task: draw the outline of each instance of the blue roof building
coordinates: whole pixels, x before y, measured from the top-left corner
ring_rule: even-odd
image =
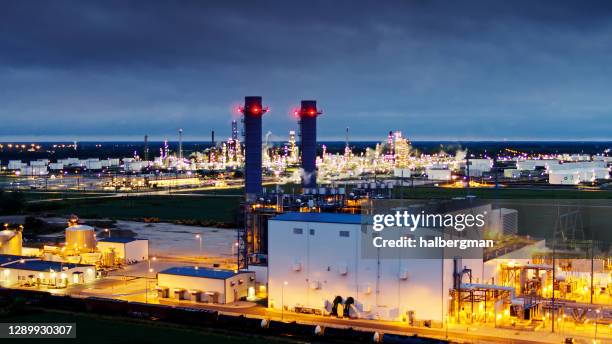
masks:
[[[362,215],[358,214],[334,213],[305,212],[287,212],[276,216],[271,220],[284,221],[311,222],[330,223],[353,224],[362,224]]]
[[[181,267],[173,267],[160,271],[157,275],[158,289],[160,298],[171,298],[179,300],[190,300],[196,302],[223,303],[229,303],[245,299],[250,295],[255,297],[255,273],[250,271],[241,271],[189,266],[183,266]]]
[[[183,267],[172,267],[167,269],[160,272],[162,274],[167,274],[185,276],[206,278],[219,279],[226,279],[240,274],[239,271],[230,270],[214,269],[198,267],[188,266]]]

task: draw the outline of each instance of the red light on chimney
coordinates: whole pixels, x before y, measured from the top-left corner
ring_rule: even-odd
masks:
[[[256,114],[257,113],[259,113],[260,109],[257,107],[253,107],[252,110],[252,112]]]
[[[309,113],[311,116],[315,115],[315,111],[314,110],[310,110]]]

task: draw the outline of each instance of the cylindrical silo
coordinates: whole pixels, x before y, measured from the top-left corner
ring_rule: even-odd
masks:
[[[66,248],[69,249],[81,251],[90,251],[96,248],[96,241],[94,228],[86,225],[74,225],[69,227],[65,229],[66,243]]]
[[[22,232],[13,230],[2,230],[0,233],[0,254],[11,255],[22,255]]]

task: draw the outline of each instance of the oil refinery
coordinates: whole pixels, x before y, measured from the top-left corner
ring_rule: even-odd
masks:
[[[189,233],[199,244],[199,251],[189,255],[183,246],[160,250],[186,229],[170,231],[166,236],[154,231],[145,235],[112,235],[113,230],[85,223],[74,216],[70,218],[59,243],[45,242],[32,246],[23,240],[24,227],[13,228],[7,223],[0,233],[0,284],[3,288],[42,291],[79,298],[104,298],[185,307],[235,307],[248,316],[305,319],[330,326],[329,319],[347,319],[367,328],[394,324],[441,337],[441,331],[451,331],[460,339],[462,326],[499,330],[556,333],[560,327],[572,335],[588,337],[591,330],[601,327],[600,338],[612,339],[612,264],[609,247],[600,241],[587,240],[575,223],[570,231],[567,219],[583,211],[564,206],[556,218],[565,222],[539,224],[554,231],[553,240],[520,233],[519,218],[534,216],[520,205],[496,200],[478,200],[471,196],[405,204],[401,193],[418,185],[440,188],[509,188],[527,185],[589,186],[595,188],[608,183],[612,158],[602,155],[525,155],[514,151],[505,156],[474,156],[469,152],[424,154],[413,148],[408,138],[400,131],[390,131],[384,141],[357,154],[346,141],[344,151],[332,153],[317,142],[317,120],[323,113],[315,100],[302,100],[300,108],[293,112],[299,131],[289,131],[288,141],[280,146],[272,145],[261,129],[268,110],[260,96],[247,96],[239,109],[244,127],[244,141],[240,141],[237,121],[232,121],[231,137],[217,145],[212,131],[210,148],[188,153],[184,150],[183,129],[178,129],[178,150],[173,153],[167,140],[152,161],[147,135],[143,152],[132,157],[22,161],[12,159],[1,171],[12,180],[31,181],[32,189],[102,191],[99,197],[180,193],[243,187],[235,233],[228,229],[218,244],[232,251],[216,255],[201,249],[207,235]],[[388,255],[386,246],[365,247],[380,234],[373,232],[371,219],[379,205],[392,200],[403,202],[391,209],[414,212],[434,206],[453,212],[483,212],[485,241],[497,244],[466,256],[443,253],[418,259],[403,251]],[[387,242],[416,241],[413,234],[396,233]],[[420,240],[433,243],[426,247],[434,253],[442,237],[426,236]],[[443,228],[415,224],[414,228],[433,233]],[[456,239],[470,239],[463,231]],[[151,223],[139,227],[143,232]]]

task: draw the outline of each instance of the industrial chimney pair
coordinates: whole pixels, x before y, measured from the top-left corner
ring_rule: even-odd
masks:
[[[244,116],[245,140],[245,154],[246,158],[245,167],[245,192],[247,201],[254,201],[262,192],[262,116],[269,110],[262,107],[262,97],[256,96],[245,97],[245,105],[240,110]],[[312,100],[302,100],[300,109],[295,113],[300,119],[301,142],[300,143],[302,170],[302,188],[307,189],[316,188],[316,122],[317,116],[321,114],[316,105],[316,101]]]

